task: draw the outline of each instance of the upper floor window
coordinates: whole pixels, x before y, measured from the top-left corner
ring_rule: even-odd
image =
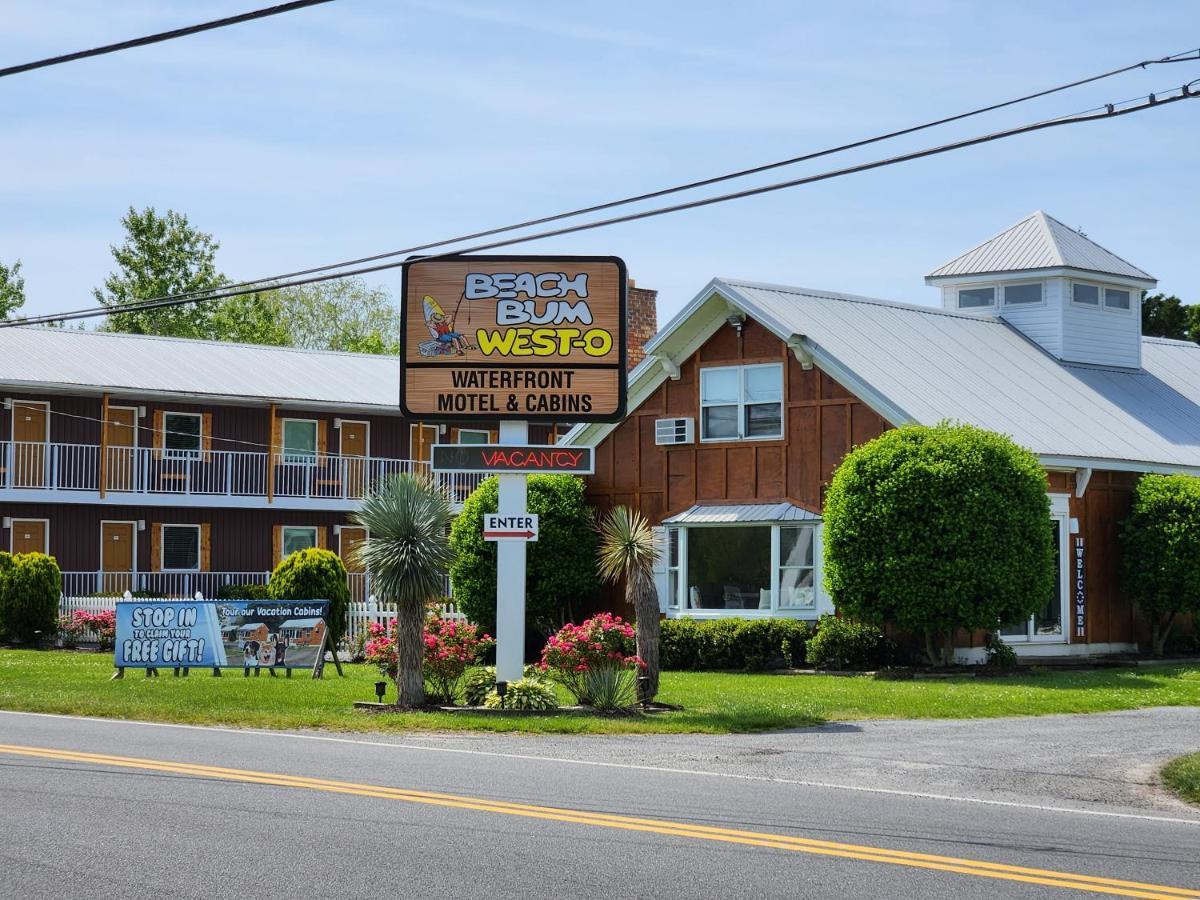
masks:
[[[978,287],[976,288],[963,288],[958,291],[958,305],[960,309],[972,309],[995,306],[995,287]]]
[[[200,525],[162,525],[161,560],[161,570],[166,571],[197,571],[200,567]]]
[[[313,420],[285,419],[283,423],[283,453],[284,461],[288,463],[310,463],[315,461],[317,453],[317,422]]]
[[[1005,306],[1025,304],[1037,304],[1043,301],[1043,282],[1033,282],[1020,284],[1008,284],[1003,287],[1003,301]]]
[[[1104,295],[1104,308],[1125,311],[1131,309],[1131,293],[1129,290],[1105,288]]]
[[[735,440],[745,438],[765,439],[782,437],[783,365],[778,363],[740,366],[701,368],[700,382],[701,440]]]
[[[201,414],[165,412],[163,416],[163,446],[168,455],[185,456],[196,454],[201,450],[202,440],[202,418]]]
[[[1072,301],[1076,304],[1098,308],[1100,304],[1100,289],[1097,285],[1076,282],[1072,282]]]
[[[490,434],[487,430],[465,429],[459,429],[457,435],[457,441],[459,444],[478,445],[484,445],[489,444]]]

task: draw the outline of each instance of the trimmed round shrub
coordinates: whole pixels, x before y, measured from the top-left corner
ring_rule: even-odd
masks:
[[[539,540],[527,544],[526,623],[530,634],[547,635],[578,614],[597,589],[597,556],[599,539],[591,509],[586,502],[583,479],[569,475],[535,475],[528,477],[528,511],[539,516]],[[455,558],[449,570],[455,601],[470,620],[494,634],[496,619],[496,543],[482,540],[483,515],[498,512],[498,480],[490,476],[468,497],[451,527],[450,544]]]
[[[875,626],[829,615],[820,618],[815,635],[809,639],[807,646],[807,656],[809,664],[818,669],[860,671],[873,670],[889,665],[894,658],[894,648],[890,640]]]
[[[967,425],[944,423],[933,427],[912,425],[894,429],[850,452],[836,470],[826,496],[824,511],[825,585],[839,611],[855,619],[879,625],[893,623],[905,630],[924,633],[931,663],[952,661],[954,630],[995,629],[1000,623],[1025,620],[1051,599],[1055,575],[1053,541],[1045,472],[1034,455],[1007,437]]]
[[[0,575],[0,630],[6,633],[9,639],[21,643],[30,643],[40,640],[49,640],[57,636],[59,620],[59,605],[62,585],[61,572],[54,558],[40,553],[30,553],[13,556]]]
[[[1145,474],[1134,488],[1132,508],[1123,525],[1123,581],[1126,592],[1135,601],[1152,628],[1152,652],[1160,657],[1173,626],[1181,613],[1200,613],[1200,479],[1192,476]]]
[[[488,693],[483,705],[490,709],[502,709],[537,711],[545,711],[555,709],[559,706],[557,695],[552,685],[542,680],[534,678],[526,678],[508,685],[502,707],[499,695],[494,688]]]
[[[811,628],[803,621],[779,618],[765,619],[723,618],[710,620],[679,618],[660,622],[660,660],[663,670],[690,670],[697,671],[730,670],[759,671],[800,666],[804,663],[806,654],[805,646],[811,635]]]
[[[279,601],[288,600],[329,600],[330,604],[326,622],[332,646],[336,646],[343,638],[347,625],[347,609],[351,600],[345,567],[338,555],[326,549],[308,548],[293,553],[280,562],[272,574],[268,587],[268,599]]]

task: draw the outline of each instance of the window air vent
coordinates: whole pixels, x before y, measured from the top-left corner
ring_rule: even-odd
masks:
[[[694,442],[694,418],[681,418],[659,419],[655,421],[655,445],[674,445],[689,444]]]

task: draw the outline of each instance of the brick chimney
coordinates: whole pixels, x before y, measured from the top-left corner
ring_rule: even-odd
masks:
[[[627,296],[627,331],[628,335],[627,366],[630,370],[641,362],[645,355],[644,348],[646,344],[657,332],[657,290],[637,287],[634,279],[629,277]]]

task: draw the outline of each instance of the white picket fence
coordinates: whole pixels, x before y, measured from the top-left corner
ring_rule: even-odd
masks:
[[[340,653],[347,654],[356,646],[360,635],[364,635],[372,622],[386,626],[395,616],[394,610],[377,602],[373,596],[366,600],[350,602],[347,613],[347,629],[339,648]],[[70,597],[63,595],[60,600],[60,615],[70,617],[77,609],[94,613],[114,609],[118,598],[98,596],[76,596]],[[453,602],[441,604],[439,612],[443,619],[458,621],[467,621],[467,617],[459,611]],[[75,638],[82,643],[98,641],[98,635],[88,632]]]

